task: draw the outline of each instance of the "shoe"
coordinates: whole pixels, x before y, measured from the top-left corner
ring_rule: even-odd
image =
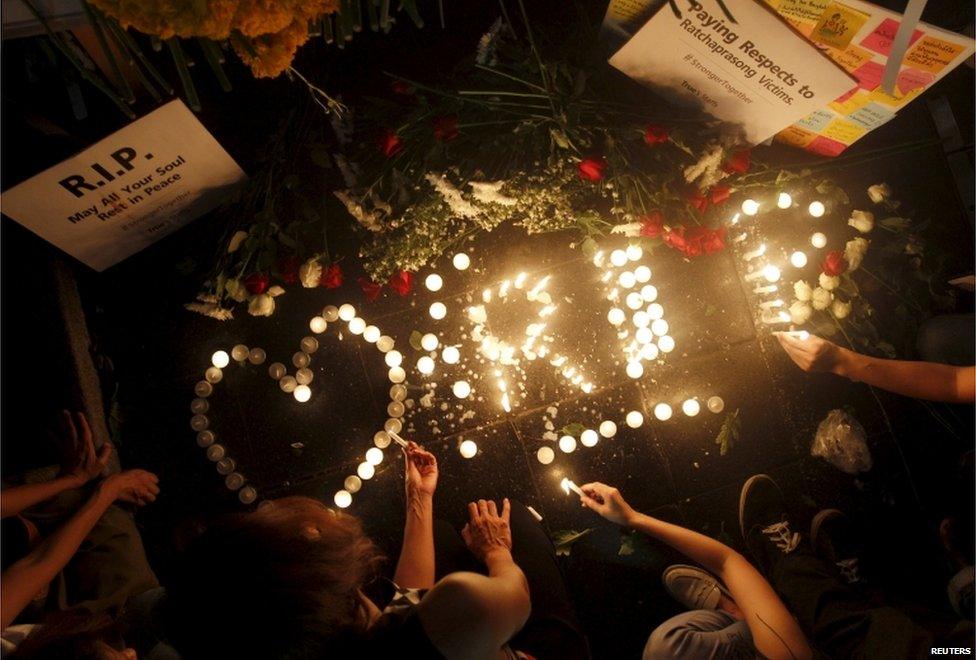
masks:
[[[662,581],[668,593],[688,610],[716,610],[724,590],[716,578],[701,568],[681,564],[668,567],[662,575]]]
[[[842,512],[836,509],[826,509],[817,513],[811,524],[810,540],[815,552],[831,564],[836,566],[845,582],[852,585],[863,583],[859,565],[862,552],[861,544],[851,520]]]
[[[744,540],[758,566],[767,574],[775,563],[784,556],[794,551],[800,545],[801,535],[791,530],[791,522],[783,494],[776,482],[769,476],[762,474],[751,477],[746,481],[741,492],[739,510],[740,529]]]

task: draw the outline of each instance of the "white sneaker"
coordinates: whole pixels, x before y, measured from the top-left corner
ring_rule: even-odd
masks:
[[[720,598],[724,591],[716,578],[706,571],[697,567],[679,564],[668,567],[662,575],[662,580],[666,589],[671,596],[689,610],[713,610],[717,609]]]

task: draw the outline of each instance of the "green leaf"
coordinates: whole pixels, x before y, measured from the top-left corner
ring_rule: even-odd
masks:
[[[583,254],[589,259],[591,259],[598,249],[598,243],[593,238],[588,236],[581,242],[580,247]]]
[[[727,414],[717,435],[714,442],[720,447],[720,456],[725,456],[734,446],[738,441],[740,437],[741,427],[741,421],[739,417],[740,410],[738,408],[733,412]]]
[[[633,555],[636,549],[635,536],[628,534],[622,534],[620,540],[620,545],[618,551],[618,556],[626,556]]]
[[[423,335],[420,331],[415,330],[411,332],[409,339],[409,343],[411,347],[418,351],[422,350],[421,342]]]
[[[563,426],[560,430],[561,435],[570,435],[575,437],[579,437],[586,428],[583,424],[578,422],[574,422]]]
[[[555,547],[555,554],[558,556],[569,556],[573,544],[593,531],[592,527],[581,531],[571,530],[558,530],[553,533],[552,541]]]
[[[570,143],[565,134],[562,130],[554,127],[550,128],[550,134],[554,142],[562,149],[570,149]]]

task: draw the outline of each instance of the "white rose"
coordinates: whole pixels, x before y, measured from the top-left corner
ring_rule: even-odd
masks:
[[[269,316],[273,314],[275,310],[275,304],[274,297],[268,293],[252,296],[248,306],[248,313],[254,316]]]
[[[876,203],[880,203],[888,199],[891,194],[891,188],[885,183],[871,185],[867,190],[868,195],[872,202]]]
[[[239,279],[230,279],[225,282],[224,287],[229,297],[236,302],[242,302],[247,299],[248,295],[246,287],[241,283]]]
[[[845,259],[848,263],[850,272],[858,269],[865,255],[869,245],[869,241],[861,237],[857,237],[847,242],[845,246],[844,253]]]
[[[831,303],[833,299],[833,295],[827,290],[818,286],[813,292],[812,299],[812,305],[814,309],[821,311],[826,309]]]
[[[322,273],[322,265],[315,259],[309,259],[300,266],[298,273],[299,279],[303,287],[308,288],[313,288],[318,286]]]
[[[840,278],[836,276],[830,276],[825,273],[821,273],[819,276],[819,283],[820,287],[828,291],[836,289],[840,284]]]
[[[276,297],[285,293],[285,291],[280,285],[276,285],[269,288],[266,292],[266,294],[272,297]]]
[[[838,299],[833,302],[831,306],[831,311],[835,318],[842,319],[846,317],[850,314],[852,306],[851,303],[842,301]]]
[[[243,242],[248,236],[248,232],[239,230],[234,233],[229,242],[227,249],[227,253],[233,253],[238,250]]]
[[[872,213],[867,211],[853,210],[851,216],[847,223],[862,233],[868,233],[872,231],[874,226],[874,217]]]
[[[790,306],[789,311],[792,323],[796,325],[803,325],[809,320],[812,315],[813,311],[810,305],[806,302],[798,300],[796,301]]]
[[[811,286],[804,280],[800,280],[794,283],[794,291],[796,298],[800,301],[808,301],[812,298],[813,290]]]

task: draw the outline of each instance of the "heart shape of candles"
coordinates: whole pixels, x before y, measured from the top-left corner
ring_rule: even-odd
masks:
[[[389,368],[388,377],[393,384],[389,391],[390,401],[387,407],[389,417],[373,437],[374,446],[365,452],[365,460],[358,465],[356,474],[345,477],[343,488],[334,493],[335,505],[343,509],[351,504],[353,494],[360,490],[363,481],[372,478],[376,467],[384,458],[383,452],[402,429],[401,418],[405,411],[404,399],[407,395],[407,387],[403,383],[407,376],[401,365],[402,355],[394,349],[395,341],[356,315],[356,309],[349,303],[339,306],[326,306],[321,315],[311,318],[309,326],[314,334],[321,334],[332,328],[347,327],[349,333],[359,336],[376,347]],[[193,386],[195,396],[190,405],[192,415],[189,425],[196,434],[197,444],[206,450],[207,458],[216,463],[217,471],[224,476],[227,488],[238,491],[238,499],[245,504],[252,504],[257,498],[257,492],[237,468],[236,461],[228,455],[226,447],[218,442],[209,417],[210,408],[209,397],[223,378],[223,370],[233,361],[242,366],[262,366],[268,358],[264,349],[237,344],[228,351],[218,350],[212,354],[212,365],[205,370],[204,378]],[[300,341],[299,350],[292,355],[290,361],[295,370],[292,375],[284,362],[274,362],[268,366],[268,375],[277,382],[281,392],[292,395],[300,404],[309,401],[313,393],[314,372],[309,368],[319,347],[319,341],[310,334]]]

